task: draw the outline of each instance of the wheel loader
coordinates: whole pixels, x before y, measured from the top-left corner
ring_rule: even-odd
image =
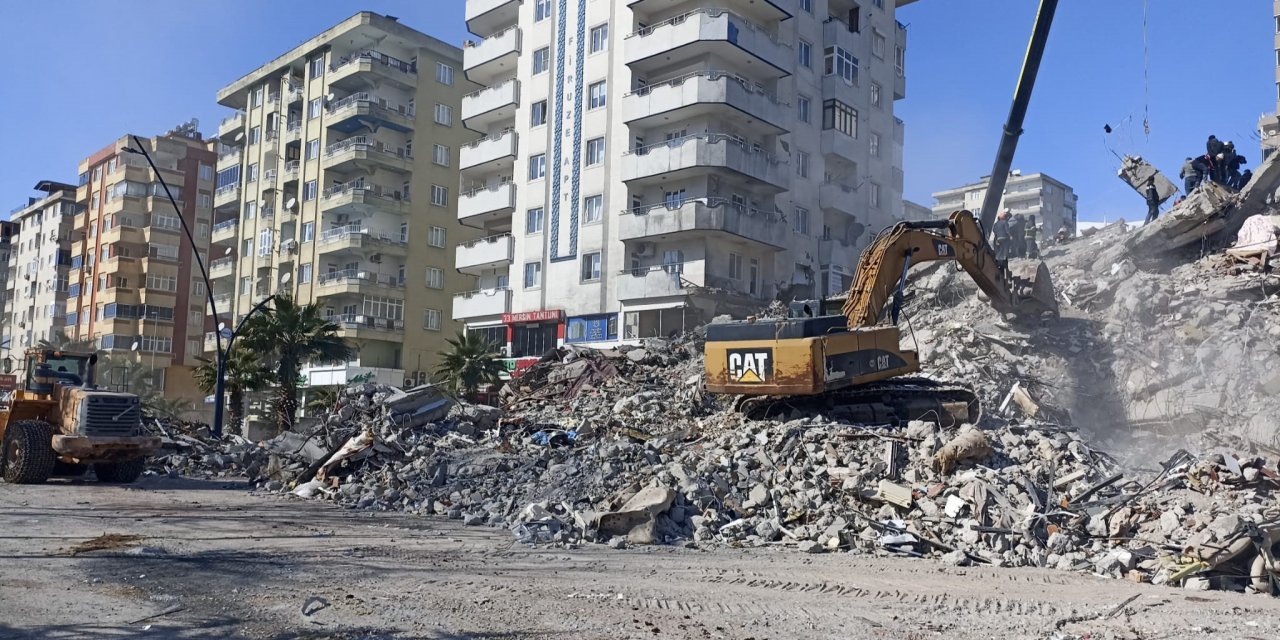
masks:
[[[137,395],[99,390],[95,384],[96,354],[43,349],[27,349],[26,354],[25,379],[21,389],[15,390],[8,406],[0,411],[0,470],[6,482],[16,484],[39,484],[54,475],[81,475],[92,465],[99,482],[132,483],[143,472],[146,458],[160,447],[162,440],[143,431],[140,399]]]

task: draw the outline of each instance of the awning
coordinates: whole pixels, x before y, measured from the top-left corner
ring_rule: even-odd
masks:
[[[633,304],[623,303],[622,312],[633,312],[684,308],[690,306],[685,298],[677,301],[647,303],[641,304]]]

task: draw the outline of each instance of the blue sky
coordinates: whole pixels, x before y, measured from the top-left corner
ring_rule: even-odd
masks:
[[[456,45],[466,38],[462,0],[371,0],[360,4],[327,0],[118,1],[46,0],[8,3],[0,27],[0,55],[8,62],[0,95],[0,118],[9,150],[0,161],[0,211],[22,204],[35,182],[45,178],[74,180],[76,162],[126,132],[156,134],[194,116],[206,131],[212,131],[226,111],[213,101],[217,89],[361,8],[397,16],[406,24]],[[1143,201],[1115,177],[1119,154],[1136,153],[1154,160],[1165,172],[1176,174],[1183,158],[1201,149],[1209,132],[1233,141],[1252,162],[1258,159],[1255,128],[1259,114],[1275,110],[1275,60],[1270,3],[1259,0],[1152,0],[1148,26],[1150,99],[1144,97],[1143,0],[1062,0],[1014,166],[1025,171],[1043,171],[1075,187],[1082,220],[1142,216]],[[899,12],[899,19],[908,25],[907,97],[895,106],[908,127],[905,155],[906,197],[930,206],[931,192],[973,181],[989,172],[1038,3],[1031,0],[921,0]],[[1148,103],[1151,131],[1146,137],[1141,123]],[[1105,123],[1116,131],[1104,136]]]

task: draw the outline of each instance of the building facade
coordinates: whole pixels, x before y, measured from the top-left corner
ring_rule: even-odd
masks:
[[[41,195],[28,198],[27,204],[12,211],[9,222],[3,223],[8,233],[7,244],[1,245],[7,256],[3,314],[0,318],[0,358],[11,358],[14,368],[21,374],[25,349],[36,346],[43,340],[57,340],[63,331],[67,309],[68,273],[71,263],[73,221],[79,209],[76,200],[76,188],[72,185],[45,179],[34,186]]]
[[[207,261],[213,209],[215,155],[192,121],[156,137],[138,138],[160,171],[153,170],[135,147],[133,136],[124,136],[80,161],[76,200],[78,212],[72,222],[65,334],[70,340],[94,342],[112,364],[98,376],[100,385],[136,393],[157,392],[166,398],[187,400],[195,410],[202,408],[204,394],[195,385],[191,373],[203,351],[202,336],[211,323],[206,318],[207,292],[194,260],[197,252]],[[194,246],[182,229],[184,219],[196,241]],[[166,194],[165,185],[182,210],[178,213]]]
[[[1264,159],[1280,147],[1280,108],[1280,0],[1273,0],[1274,31],[1273,40],[1273,48],[1275,52],[1276,70],[1275,76],[1276,106],[1276,111],[1262,115],[1258,124],[1261,141],[1262,154]]]
[[[345,365],[307,366],[303,372],[309,385],[344,384],[357,376],[399,386],[406,380],[425,381],[446,338],[461,328],[449,314],[453,293],[470,287],[453,269],[455,244],[478,234],[457,224],[459,148],[476,136],[463,127],[458,112],[463,95],[475,89],[462,75],[462,51],[376,13],[360,12],[219,90],[217,102],[234,110],[219,126],[212,269],[219,320],[233,327],[269,295],[287,293],[302,303],[318,303],[359,353]],[[214,334],[206,335],[205,350],[214,351]]]
[[[453,317],[506,350],[514,369],[561,343],[603,345],[678,332],[723,313],[746,315],[772,300],[846,290],[859,250],[876,230],[901,217],[903,123],[893,116],[894,101],[905,97],[906,28],[895,20],[892,0],[734,0],[711,8],[692,0],[637,0],[605,2],[582,0],[467,0],[467,28],[478,37],[464,48],[466,77],[484,86],[462,100],[462,121],[483,136],[462,150],[459,220],[482,231],[482,239],[458,247],[456,269],[476,279],[476,287],[453,300]]]
[[[1043,173],[1024,175],[1015,169],[1008,178],[1000,206],[1001,210],[1008,207],[1013,215],[1034,216],[1045,238],[1053,237],[1063,228],[1073,237],[1077,232],[1077,197],[1070,186]],[[965,209],[976,214],[981,211],[990,177],[985,175],[979,182],[952,189],[933,193],[936,203],[931,210],[936,217],[945,217],[958,210]]]

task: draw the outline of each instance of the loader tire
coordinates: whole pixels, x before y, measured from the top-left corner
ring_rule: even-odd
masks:
[[[98,480],[105,483],[119,483],[126,484],[134,482],[145,470],[145,458],[139,458],[115,463],[94,463],[94,470]]]
[[[36,420],[26,420],[11,424],[6,431],[3,447],[5,481],[12,484],[43,484],[52,474],[56,461],[55,453],[52,447],[52,427],[47,422]]]

